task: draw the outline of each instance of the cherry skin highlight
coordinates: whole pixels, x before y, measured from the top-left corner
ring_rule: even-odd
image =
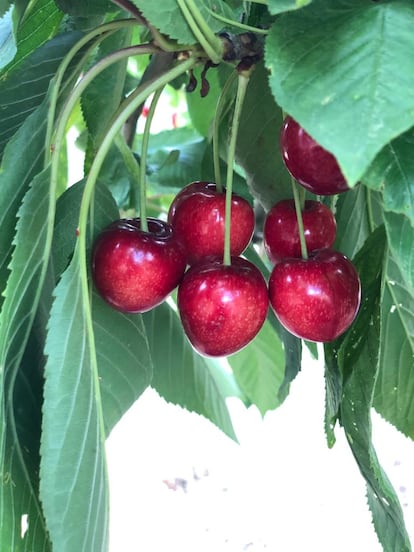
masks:
[[[293,257],[298,258],[302,256],[297,218],[294,200],[289,199],[280,201],[274,205],[266,215],[263,230],[263,244],[267,255],[270,261],[275,264],[284,258]],[[336,239],[336,222],[332,212],[327,206],[320,202],[312,200],[306,200],[302,214],[305,238],[308,254],[317,249],[330,248]]]
[[[334,340],[349,328],[356,316],[360,305],[361,290],[359,277],[355,268],[349,259],[337,251],[329,249],[315,251],[308,259],[289,259],[283,260],[274,267],[269,280],[269,293],[270,303],[277,317],[283,326],[293,334],[300,338],[317,342],[328,342]]]
[[[349,188],[336,159],[333,155],[321,146],[292,118],[287,116],[282,127],[280,138],[280,147],[283,160],[288,170],[297,182],[316,195],[332,195],[344,192],[349,190]]]
[[[140,219],[120,219],[107,226],[98,236],[94,242],[92,254],[92,276],[96,288],[104,300],[114,308],[124,312],[135,313],[148,311],[163,302],[178,284],[183,276],[187,262],[184,246],[174,233],[172,227],[165,222],[157,219],[148,218],[148,232],[142,231]]]
[[[200,181],[189,184],[179,192],[171,204],[168,215],[168,221],[183,241],[187,250],[188,261],[190,265],[194,264],[204,258],[213,255],[223,255],[224,247],[225,221],[225,192],[218,192],[215,183]],[[255,219],[253,208],[245,199],[232,193],[231,210],[230,253],[234,256],[238,256],[245,250],[251,239],[254,231]]]
[[[257,267],[247,260],[239,257],[232,257],[230,265],[224,265],[221,257],[212,257],[192,266],[186,273],[178,288],[177,304],[184,330],[191,344],[199,354],[213,357],[228,356],[238,351],[252,341],[262,327],[267,315],[269,302],[266,282]]]

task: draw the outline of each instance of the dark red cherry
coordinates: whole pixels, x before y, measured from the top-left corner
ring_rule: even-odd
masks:
[[[280,148],[285,165],[295,180],[308,190],[317,195],[331,195],[341,193],[349,190],[349,188],[336,159],[333,155],[317,143],[295,120],[288,116],[285,120],[281,131],[280,140]]]
[[[92,253],[92,274],[95,285],[102,298],[113,307],[122,311],[134,313],[147,311],[160,304],[170,294],[180,281],[183,275],[187,264],[185,247],[175,234],[171,226],[165,222],[157,219],[148,218],[148,232],[141,230],[141,223],[139,218],[117,220],[104,229],[95,240]]]

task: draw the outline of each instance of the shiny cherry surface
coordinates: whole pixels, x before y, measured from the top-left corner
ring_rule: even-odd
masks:
[[[225,223],[225,192],[218,192],[215,183],[198,181],[190,184],[179,192],[171,204],[168,215],[168,221],[183,241],[186,247],[189,264],[193,264],[208,256],[217,255],[223,255],[224,247]],[[254,231],[255,219],[253,208],[245,199],[233,193],[231,204],[230,251],[232,256],[238,256],[245,250],[251,239]]]
[[[331,249],[317,250],[307,260],[301,259],[291,259],[283,260],[274,267],[269,280],[269,293],[270,303],[281,324],[290,332],[300,338],[317,342],[328,342],[334,340],[349,328],[356,316],[360,305],[361,289],[358,273],[349,259],[340,253]]]
[[[276,263],[286,257],[301,257],[301,249],[297,218],[294,200],[288,199],[276,203],[266,215],[263,230],[263,243],[267,256],[272,263]],[[336,237],[336,222],[332,212],[327,206],[320,202],[312,200],[306,200],[302,212],[305,239],[308,253],[318,249],[332,247]]]
[[[160,304],[173,290],[179,283],[184,273],[186,266],[186,255],[184,246],[174,233],[172,227],[165,222],[157,219],[148,218],[148,232],[141,230],[140,219],[121,219],[108,226],[99,234],[94,243],[92,254],[92,274],[95,285],[102,298],[116,309],[127,312],[145,312]]]
[[[331,195],[341,193],[349,190],[349,188],[336,159],[333,155],[321,146],[292,118],[289,115],[285,120],[281,131],[280,140],[280,146],[282,157],[287,168],[293,177],[304,187],[313,193],[319,195]]]
[[[194,348],[200,354],[213,357],[230,355],[238,351],[248,344],[258,333],[266,319],[269,302],[266,282],[257,267],[247,260],[239,257],[233,257],[230,265],[224,265],[221,258],[212,257],[191,267],[186,273],[178,289],[177,300],[178,308],[185,332]]]

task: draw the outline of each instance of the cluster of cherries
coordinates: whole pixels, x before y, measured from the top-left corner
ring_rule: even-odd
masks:
[[[231,194],[230,262],[225,263],[223,257],[225,233],[226,194],[210,182],[193,182],[181,190],[171,203],[167,221],[151,218],[147,219],[148,230],[143,231],[140,218],[117,220],[104,229],[95,241],[92,253],[92,273],[95,285],[101,296],[114,308],[129,313],[146,312],[163,302],[177,286],[177,307],[185,333],[196,351],[205,356],[227,356],[243,348],[257,335],[267,317],[269,302],[281,324],[297,337],[318,342],[331,341],[343,333],[355,319],[360,303],[360,283],[358,275],[350,260],[332,248],[336,235],[336,224],[333,214],[323,203],[312,200],[305,201],[302,217],[308,257],[303,259],[298,227],[298,221],[293,200],[280,201],[267,213],[263,231],[265,250],[273,266],[268,284],[256,265],[241,256],[251,240],[256,220],[253,209],[244,198]],[[291,118],[287,116],[281,134],[281,151],[288,170],[297,181],[315,194],[327,195],[345,192],[348,188],[334,157],[319,145]]]

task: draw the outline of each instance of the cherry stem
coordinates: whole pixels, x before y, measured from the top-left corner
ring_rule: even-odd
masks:
[[[224,246],[223,265],[231,265],[230,235],[231,231],[231,210],[232,192],[235,154],[238,131],[244,101],[248,84],[250,79],[251,69],[248,71],[240,71],[238,74],[238,84],[232,123],[228,148],[227,161],[226,188],[225,217],[225,227]]]
[[[137,89],[133,101],[125,100],[123,107],[116,118],[108,129],[97,151],[93,161],[85,184],[79,215],[79,224],[78,224],[80,239],[77,243],[82,248],[83,258],[85,258],[86,244],[84,240],[84,236],[87,226],[89,209],[91,204],[91,200],[96,181],[101,167],[113,141],[121,130],[124,123],[137,107],[151,95],[171,81],[188,71],[197,61],[193,58],[188,58],[156,79]]]
[[[140,166],[140,176],[139,180],[140,190],[140,227],[143,232],[148,232],[148,226],[146,210],[146,198],[147,192],[146,181],[147,161],[148,147],[151,127],[156,108],[164,87],[164,86],[156,90],[151,101],[145,124],[142,140]]]
[[[46,166],[51,158],[51,144],[57,104],[62,85],[63,79],[70,64],[79,51],[83,48],[90,42],[92,43],[77,64],[76,68],[72,73],[68,80],[81,73],[81,69],[84,65],[85,60],[98,43],[102,41],[110,35],[120,29],[137,24],[131,20],[118,20],[104,24],[92,30],[76,43],[69,51],[63,59],[57,71],[52,83],[49,101],[49,105],[47,126],[45,144],[46,142],[44,165]]]
[[[259,28],[238,22],[239,21],[229,19],[221,15],[206,7],[207,10],[212,17],[224,23],[228,26],[235,27],[242,30],[242,31],[249,32],[266,35],[268,34],[268,30]]]
[[[218,63],[221,61],[223,53],[223,46],[221,40],[215,35],[206,22],[202,14],[193,0],[176,0],[190,28],[200,45],[213,63]]]
[[[308,259],[308,253],[307,249],[302,215],[302,211],[304,207],[305,195],[303,188],[299,185],[296,181],[292,180],[292,187],[296,213],[298,225],[299,236],[301,248],[301,254],[303,259]]]
[[[213,146],[213,163],[216,187],[217,191],[221,193],[223,189],[221,178],[219,144],[219,133],[223,110],[225,105],[225,100],[237,76],[237,72],[232,72],[225,84],[219,96],[217,103],[213,125],[213,134],[212,138]]]

